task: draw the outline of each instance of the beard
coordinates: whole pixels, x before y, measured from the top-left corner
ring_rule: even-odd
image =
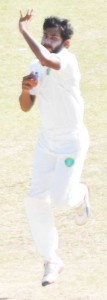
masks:
[[[60,44],[61,45],[59,45],[54,48],[51,47],[47,45],[43,44],[42,44],[48,51],[49,49],[49,52],[53,53],[57,53],[62,49],[63,43],[62,41]]]
[[[61,48],[62,50],[63,42],[61,42],[61,44],[55,47],[52,51],[52,53],[56,53],[60,52]]]

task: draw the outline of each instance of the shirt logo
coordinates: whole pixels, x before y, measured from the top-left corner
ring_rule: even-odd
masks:
[[[50,73],[51,69],[49,68],[47,68],[46,73],[48,76]]]
[[[65,165],[68,167],[72,167],[74,165],[75,161],[72,157],[67,157],[65,160]]]

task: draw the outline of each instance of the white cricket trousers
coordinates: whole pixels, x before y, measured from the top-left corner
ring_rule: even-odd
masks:
[[[36,248],[37,252],[45,258],[43,259],[49,261],[54,259],[56,251],[58,248],[58,235],[56,227],[55,228],[54,217],[52,207],[54,205],[60,208],[68,207],[73,208],[79,205],[83,198],[85,193],[86,186],[82,183],[80,183],[80,179],[83,167],[84,162],[87,152],[89,144],[89,139],[88,134],[86,128],[75,141],[75,139],[72,140],[67,154],[56,155],[51,153],[46,152],[46,149],[41,149],[39,145],[37,146],[34,158],[33,172],[31,190],[28,197],[25,201],[26,212],[32,235]],[[74,164],[67,165],[66,161],[67,157],[74,160]]]

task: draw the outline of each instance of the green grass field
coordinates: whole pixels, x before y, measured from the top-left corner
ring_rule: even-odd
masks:
[[[33,300],[46,300],[48,295],[48,300],[107,300],[107,294],[107,199],[106,195],[107,177],[107,158],[106,154],[107,144],[106,132],[107,126],[107,91],[106,52],[107,23],[106,19],[107,3],[105,0],[81,0],[54,0],[51,2],[47,0],[26,1],[0,0],[1,14],[0,41],[1,72],[0,89],[0,106],[1,110],[0,119],[0,198],[0,299]],[[36,104],[29,113],[23,113],[20,109],[18,100],[21,90],[21,84],[22,76],[27,74],[28,66],[34,57],[18,31],[18,26],[19,10],[22,9],[25,13],[28,8],[34,8],[35,14],[34,20],[30,23],[30,30],[40,42],[42,31],[42,23],[45,17],[49,15],[57,15],[66,17],[70,19],[75,30],[75,34],[72,39],[70,50],[75,53],[78,59],[82,76],[81,83],[81,88],[85,103],[85,121],[89,130],[91,143],[84,169],[83,178],[89,184],[91,193],[90,198],[92,210],[90,221],[87,225],[81,228],[77,228],[72,221],[68,221],[69,211],[66,216],[63,212],[59,213],[55,212],[57,225],[59,229],[60,243],[60,248],[59,252],[65,263],[65,270],[60,276],[55,284],[46,288],[42,288],[40,284],[43,270],[42,259],[36,254],[26,219],[23,203],[31,182],[32,157],[40,121]]]

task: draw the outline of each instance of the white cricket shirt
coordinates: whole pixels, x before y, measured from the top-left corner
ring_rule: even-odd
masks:
[[[61,70],[56,70],[52,69],[42,66],[36,58],[31,65],[29,70],[31,74],[31,72],[35,72],[38,77],[38,81],[39,81],[38,85],[30,90],[30,94],[37,96],[38,105],[40,113],[41,120],[42,126],[42,131],[47,139],[49,139],[57,141],[67,139],[71,139],[75,134],[77,132],[83,127],[83,113],[84,109],[83,100],[81,96],[79,84],[80,80],[80,73],[77,61],[75,55],[71,53],[64,47],[59,53],[50,55],[55,55],[59,58],[61,65]]]

